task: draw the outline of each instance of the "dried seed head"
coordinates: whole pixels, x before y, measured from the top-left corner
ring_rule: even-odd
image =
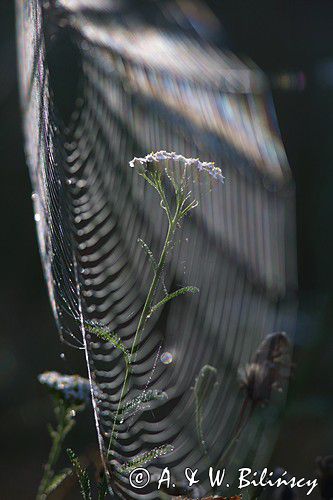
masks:
[[[283,364],[285,362],[290,363],[291,344],[285,332],[277,332],[271,334],[266,337],[260,345],[255,355],[254,362],[260,363],[267,360],[273,363]]]
[[[254,403],[264,404],[268,402],[270,398],[274,382],[272,367],[270,363],[267,361],[262,363],[254,363],[248,364],[239,370],[239,375],[241,387],[246,391],[247,398]]]
[[[282,391],[284,380],[290,377],[291,365],[291,349],[290,342],[286,334],[281,332],[268,335],[260,345],[254,356],[254,362],[247,365],[239,370],[239,374],[241,386],[245,389],[248,399],[255,403],[264,404],[268,402],[274,389]]]
[[[80,404],[84,404],[90,402],[90,385],[88,380],[78,375],[62,375],[54,371],[50,371],[39,375],[38,379],[41,384],[45,385],[49,388],[50,392],[69,402]]]

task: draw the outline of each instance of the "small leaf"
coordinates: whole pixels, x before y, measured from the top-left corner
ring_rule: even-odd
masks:
[[[78,458],[75,453],[70,449],[66,449],[67,453],[74,469],[76,473],[80,486],[82,496],[84,500],[92,500],[90,484],[90,480],[88,475],[87,470],[82,468]]]
[[[139,455],[129,462],[123,465],[120,469],[120,473],[125,473],[129,472],[133,469],[140,467],[150,462],[155,459],[165,455],[173,451],[174,447],[170,445],[164,445],[154,448],[153,450],[143,453]]]
[[[56,435],[56,431],[53,428],[51,424],[48,424],[47,427],[47,429],[51,438],[54,439]]]
[[[196,424],[198,437],[200,444],[204,451],[207,455],[207,449],[204,437],[203,428],[203,408],[211,396],[212,390],[216,383],[217,377],[217,370],[212,366],[207,364],[202,367],[196,379],[194,389],[196,405]]]
[[[162,306],[166,304],[166,303],[179,296],[188,293],[192,293],[192,294],[200,292],[198,288],[193,286],[188,286],[179,289],[163,298],[161,301],[151,308],[151,314],[153,313]]]
[[[90,323],[86,322],[85,327],[87,331],[94,334],[101,339],[107,342],[109,342],[117,349],[122,353],[126,363],[128,366],[130,363],[130,354],[126,347],[123,343],[119,336],[115,333],[109,331],[109,330],[106,326],[102,326],[95,323]]]
[[[213,379],[216,383],[217,376],[217,372],[216,368],[208,364],[202,367],[196,379],[195,384],[195,388],[194,388],[196,396],[201,405],[207,396],[207,393],[210,393]]]
[[[151,250],[147,244],[140,238],[138,238],[138,242],[144,250],[146,253],[152,266],[154,273],[156,273],[158,265],[152,251]],[[168,292],[164,282],[163,277],[161,277],[161,280],[164,291],[167,295]]]
[[[139,243],[146,253],[151,263],[154,270],[155,272],[157,268],[157,263],[152,252],[147,244],[140,238],[137,239],[138,243]]]
[[[148,390],[124,404],[120,411],[122,417],[133,414],[139,409],[142,404],[148,403],[154,401],[163,401],[167,399],[167,395],[165,392],[158,390]]]
[[[60,485],[72,472],[72,470],[68,468],[63,470],[55,475],[48,486],[45,492],[46,496],[50,494],[60,486]]]

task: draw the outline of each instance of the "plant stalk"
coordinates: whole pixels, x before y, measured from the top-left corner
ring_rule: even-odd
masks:
[[[147,296],[139,321],[135,335],[130,355],[131,362],[135,361],[137,347],[140,342],[142,333],[146,323],[151,311],[151,308],[155,293],[159,284],[160,279],[162,274],[166,259],[168,249],[172,241],[176,227],[177,221],[177,211],[175,216],[170,222],[163,249],[161,253],[159,261],[155,272],[154,277]]]
[[[139,320],[130,354],[130,366],[134,360],[135,361],[137,348],[140,342],[143,330],[150,314],[153,300],[162,275],[167,255],[168,249],[172,241],[177,226],[179,210],[177,206],[176,212],[172,220],[169,219],[169,224],[167,233],[163,248],[161,253],[147,297]],[[107,457],[108,459],[112,444],[116,425],[118,420],[120,408],[127,391],[130,375],[130,371],[129,367],[126,367],[124,382],[122,388],[118,405],[115,416],[107,453]]]
[[[74,424],[74,420],[70,416],[70,409],[62,401],[57,410],[58,422],[57,428],[52,434],[52,444],[46,465],[44,467],[44,471],[38,490],[36,500],[45,500],[48,496],[46,492],[55,474],[54,468],[59,458],[61,452],[64,439]]]

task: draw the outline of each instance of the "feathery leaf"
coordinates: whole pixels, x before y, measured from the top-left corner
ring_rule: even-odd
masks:
[[[67,449],[67,453],[74,469],[78,479],[80,486],[82,496],[84,500],[92,500],[90,482],[90,480],[86,469],[83,469],[80,463],[78,458],[72,449]]]
[[[157,311],[160,307],[164,305],[173,299],[179,296],[183,295],[187,293],[194,294],[199,292],[199,288],[192,286],[187,286],[179,289],[169,294],[165,297],[162,300],[152,307],[150,312],[151,314]]]

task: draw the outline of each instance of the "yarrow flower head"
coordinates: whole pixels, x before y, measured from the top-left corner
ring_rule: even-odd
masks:
[[[172,167],[171,163],[180,163],[185,171],[188,167],[196,169],[199,172],[209,174],[214,179],[223,183],[224,177],[220,168],[215,166],[214,162],[203,162],[196,158],[188,158],[174,152],[169,152],[162,150],[155,153],[151,153],[142,158],[135,157],[129,164],[131,168],[141,168],[146,169],[153,165],[160,168],[165,168],[170,176]]]
[[[209,188],[213,183],[222,183],[224,179],[221,169],[215,166],[214,162],[203,162],[196,158],[188,158],[174,152],[168,152],[163,150],[155,153],[151,153],[141,159],[136,157],[128,164],[133,168],[144,178],[146,182],[156,190],[160,196],[162,208],[166,211],[169,221],[175,217],[178,222],[189,212],[198,205],[198,200],[193,198],[193,184],[198,182],[203,183],[209,181]],[[172,216],[174,206],[176,209]]]
[[[90,400],[90,385],[88,380],[78,375],[63,375],[54,371],[46,372],[39,375],[38,379],[41,384],[45,385],[49,388],[50,392],[71,403],[82,404],[87,404]]]

